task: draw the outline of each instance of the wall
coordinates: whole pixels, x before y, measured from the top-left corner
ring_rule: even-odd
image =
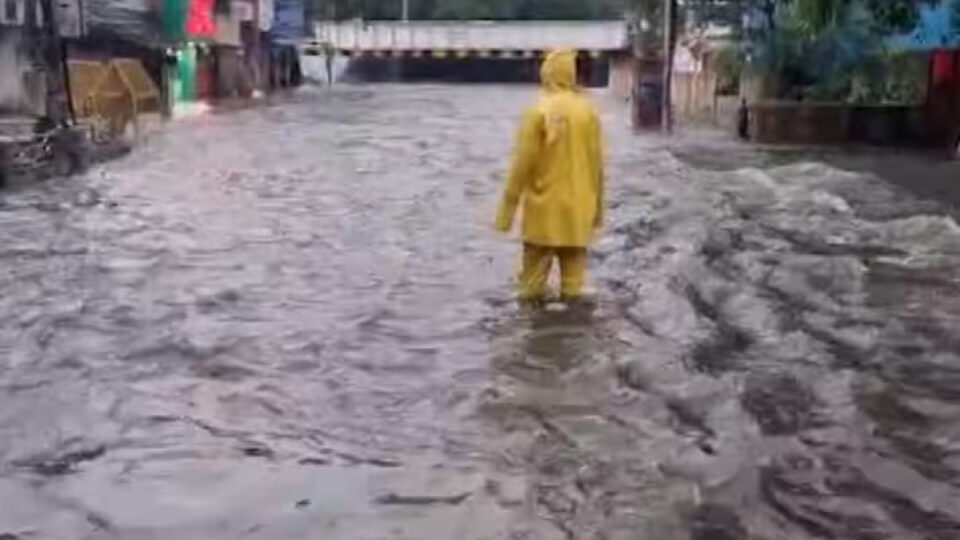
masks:
[[[861,106],[838,103],[787,102],[767,101],[750,105],[750,135],[752,140],[762,143],[828,145],[858,143],[880,145],[921,146],[927,142],[926,112],[922,106]]]
[[[610,59],[610,74],[608,87],[611,94],[624,100],[629,100],[634,86],[635,74],[635,61],[632,55],[624,53],[612,56]]]
[[[717,75],[711,70],[692,73],[677,73],[674,77],[672,88],[672,102],[676,118],[681,121],[696,122],[714,122],[716,118],[716,101]]]
[[[273,26],[275,15],[275,4],[274,0],[256,0],[258,3],[257,10],[259,31],[266,32],[271,30]]]
[[[326,22],[315,23],[314,38],[317,42],[328,42],[342,50],[535,50],[546,50],[561,47],[591,51],[608,51],[624,49],[628,45],[627,24],[622,21],[504,21],[500,22],[480,21],[424,21],[402,22],[381,21],[371,22],[353,21],[340,23]]]
[[[960,128],[960,50],[950,51],[935,51],[930,58],[929,82],[926,106],[928,114],[929,126],[929,135],[933,140],[943,141],[943,144],[956,144],[957,133]]]
[[[240,3],[231,3],[231,9],[229,14],[218,13],[214,15],[216,30],[214,41],[216,44],[237,47],[241,46],[240,29],[241,18],[238,8],[235,6]]]
[[[238,97],[250,97],[255,88],[256,83],[241,49],[233,47],[227,47],[217,46],[214,51],[216,58],[216,95],[221,98]]]
[[[738,96],[717,96],[718,77],[709,59],[696,65],[697,71],[675,72],[672,89],[672,101],[676,121],[683,123],[705,123],[731,130],[736,127],[736,116],[740,100]],[[609,89],[611,94],[626,101],[631,99],[631,94],[635,85],[637,61],[627,52],[610,56],[610,70]],[[650,83],[658,86],[662,78],[662,68],[660,62],[647,62],[646,78]],[[658,120],[652,117],[643,124],[658,125]]]
[[[0,0],[0,26],[20,26],[24,25],[27,17],[27,5],[26,0]],[[43,27],[43,13],[42,9],[36,9],[35,14],[36,27]]]
[[[19,54],[20,34],[19,29],[10,27],[0,27],[0,110],[19,110],[25,105],[26,97],[24,86],[24,75],[27,71],[27,64]]]

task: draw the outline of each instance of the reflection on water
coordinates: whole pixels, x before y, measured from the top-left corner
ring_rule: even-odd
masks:
[[[510,281],[520,246],[495,236],[490,225],[517,117],[536,90],[516,87],[381,86],[305,93],[268,106],[173,124],[133,155],[76,179],[0,193],[0,538],[421,538],[895,539],[960,539],[960,343],[954,331],[960,318],[960,229],[935,202],[919,200],[873,176],[811,163],[756,162],[765,168],[697,169],[679,160],[656,139],[631,136],[618,103],[606,109],[610,157],[610,224],[593,253],[596,304],[532,311],[513,306]]]

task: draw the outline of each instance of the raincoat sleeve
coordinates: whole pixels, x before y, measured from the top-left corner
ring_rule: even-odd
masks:
[[[594,177],[596,196],[596,209],[594,221],[594,228],[598,229],[602,227],[604,222],[605,190],[605,151],[602,127],[598,118],[594,113],[591,124],[592,130],[590,139],[591,143],[591,156],[595,168]]]
[[[507,232],[511,229],[516,211],[535,167],[541,144],[541,124],[538,110],[534,108],[526,112],[520,126],[507,184],[500,205],[496,220],[496,229],[502,232]]]

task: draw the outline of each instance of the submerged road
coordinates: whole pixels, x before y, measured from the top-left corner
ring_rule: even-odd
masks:
[[[609,157],[609,223],[592,261],[596,308],[525,314],[510,301],[519,245],[494,234],[491,224],[517,119],[536,91],[527,87],[383,86],[311,91],[272,105],[173,123],[131,155],[82,177],[0,192],[0,539],[98,539],[551,540],[555,539],[762,540],[956,540],[960,532],[960,229],[940,202],[920,199],[876,177],[811,162],[711,170],[625,128],[620,104],[605,104]]]

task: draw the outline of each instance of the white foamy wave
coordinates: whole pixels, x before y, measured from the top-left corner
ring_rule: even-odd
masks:
[[[952,217],[940,216],[921,215],[887,222],[877,226],[879,234],[884,242],[910,253],[928,253],[935,252],[960,256],[960,227]]]

